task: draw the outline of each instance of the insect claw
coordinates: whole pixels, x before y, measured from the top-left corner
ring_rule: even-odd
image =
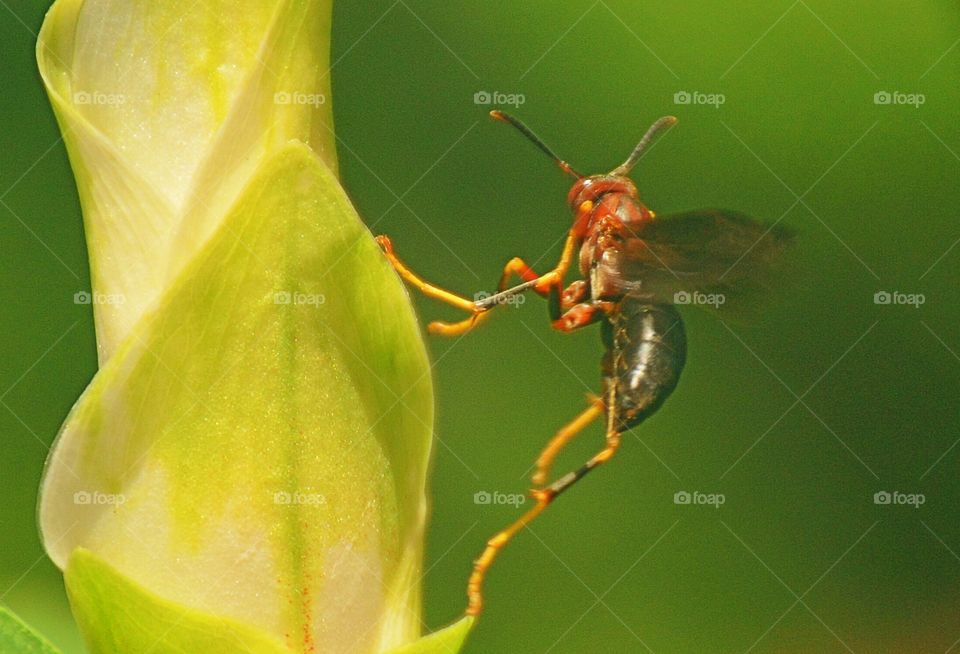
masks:
[[[427,330],[429,334],[433,335],[450,336],[454,329],[454,324],[441,321],[432,321],[427,326]]]
[[[375,240],[384,252],[389,253],[393,253],[393,247],[392,242],[388,236],[384,235],[379,235],[375,237]]]
[[[482,311],[477,311],[468,318],[458,322],[451,323],[440,321],[432,321],[427,326],[427,330],[431,335],[450,336],[459,336],[473,329],[478,323],[481,317],[486,312]]]

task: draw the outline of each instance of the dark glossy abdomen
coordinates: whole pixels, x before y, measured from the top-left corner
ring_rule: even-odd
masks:
[[[619,312],[603,325],[603,335],[608,351],[603,370],[605,385],[616,384],[616,404],[618,429],[622,431],[637,425],[659,408],[677,385],[686,357],[686,337],[681,317],[673,306],[660,304],[649,304],[627,295],[621,302]]]

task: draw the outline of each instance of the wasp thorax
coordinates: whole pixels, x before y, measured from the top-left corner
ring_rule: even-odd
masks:
[[[585,202],[596,203],[601,196],[608,193],[626,193],[631,197],[638,198],[637,188],[629,178],[623,176],[606,174],[601,174],[581,178],[574,184],[568,195],[569,206],[575,211]]]

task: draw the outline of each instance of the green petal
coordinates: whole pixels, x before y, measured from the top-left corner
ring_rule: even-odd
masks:
[[[157,654],[237,654],[291,654],[279,641],[258,630],[232,620],[184,608],[163,599],[132,582],[86,550],[79,549],[71,556],[65,578],[72,609],[84,635],[90,654],[125,654],[147,651]]]
[[[284,640],[294,651],[374,652],[411,642],[419,632],[420,574],[425,510],[425,479],[432,426],[432,386],[423,342],[405,291],[328,168],[306,145],[290,142],[263,164],[219,229],[98,373],[67,419],[49,461],[42,488],[40,518],[45,547],[61,568],[77,547],[87,548],[133,582],[181,606],[246,623]]]
[[[389,654],[456,654],[461,650],[476,619],[468,616],[445,628],[431,634],[413,643],[390,651]]]
[[[84,633],[90,635],[87,644],[92,654],[124,654],[142,649],[146,643],[154,643],[150,650],[156,654],[176,654],[200,652],[210,654],[243,652],[249,654],[289,654],[289,650],[276,640],[257,630],[230,620],[186,609],[164,600],[129,580],[88,551],[79,548],[72,555],[66,571],[66,584],[74,614]],[[392,650],[387,654],[455,654],[460,651],[474,622],[474,618],[467,617],[414,643]],[[11,641],[10,648],[0,650],[12,654],[57,654],[52,648],[27,649],[34,636],[12,616],[5,615],[0,607],[0,645],[8,627],[5,618],[14,628],[13,633],[29,634],[30,639]],[[24,642],[18,650],[13,644]]]
[[[241,12],[231,0],[205,0],[201,6],[192,0],[58,0],[49,12],[39,36],[37,50],[39,68],[63,133],[82,202],[94,292],[115,299],[94,305],[100,361],[105,362],[144,313],[152,309],[167,286],[215,232],[249,178],[265,158],[291,139],[308,143],[332,171],[336,169],[329,73],[331,0],[268,0],[245,4]],[[323,102],[277,102],[277,94],[322,98]]]
[[[15,615],[0,605],[0,651],[4,654],[61,654],[51,644],[25,624]]]

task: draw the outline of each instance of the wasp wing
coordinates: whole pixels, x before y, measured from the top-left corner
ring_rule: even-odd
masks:
[[[645,226],[638,235],[624,240],[604,256],[600,264],[604,273],[620,280],[624,293],[646,298],[653,303],[702,305],[738,313],[749,313],[749,297],[770,286],[775,272],[782,269],[781,260],[794,239],[792,231],[778,224],[765,224],[738,213],[720,210],[701,210],[657,218]]]

